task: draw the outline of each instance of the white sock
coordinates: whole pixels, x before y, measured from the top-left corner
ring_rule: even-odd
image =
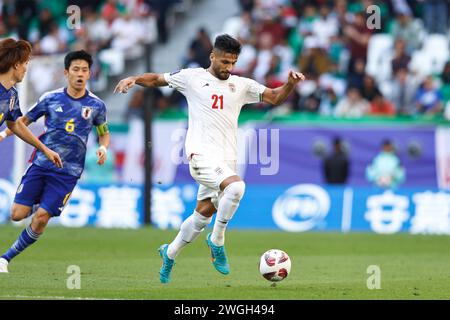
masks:
[[[225,231],[227,227],[228,221],[232,218],[238,207],[241,199],[245,191],[245,184],[242,180],[238,182],[234,182],[230,184],[224,189],[222,198],[220,199],[216,219],[214,225],[213,231],[211,235],[211,240],[215,245],[219,246],[223,246],[225,241]]]
[[[190,243],[194,241],[204,229],[211,221],[213,217],[206,217],[194,210],[194,213],[187,218],[182,224],[178,233],[175,239],[170,243],[168,247],[167,254],[170,259],[174,259],[179,253],[183,247]]]

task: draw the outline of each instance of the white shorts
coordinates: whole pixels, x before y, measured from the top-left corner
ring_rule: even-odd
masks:
[[[189,161],[189,167],[191,176],[200,184],[197,196],[198,201],[210,198],[217,210],[218,202],[221,194],[220,185],[226,178],[236,175],[236,161],[228,161],[218,160],[200,155],[194,154]]]

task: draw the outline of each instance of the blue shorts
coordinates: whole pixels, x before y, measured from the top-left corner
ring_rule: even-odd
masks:
[[[78,177],[55,172],[32,164],[26,171],[17,190],[14,201],[15,203],[31,207],[36,204],[47,211],[50,215],[55,217],[60,215],[68,201],[73,190],[78,180]]]

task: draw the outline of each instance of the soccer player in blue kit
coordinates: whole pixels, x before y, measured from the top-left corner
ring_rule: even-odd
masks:
[[[0,126],[6,121],[7,127],[24,141],[32,145],[42,152],[51,162],[60,167],[62,166],[61,160],[58,154],[47,147],[33,135],[31,131],[20,121],[15,121],[22,116],[19,102],[18,93],[14,86],[23,80],[27,69],[32,50],[31,46],[27,41],[21,40],[16,40],[8,38],[0,41]],[[7,136],[6,131],[0,132],[0,142]]]
[[[32,163],[27,169],[17,190],[11,212],[11,218],[15,221],[20,221],[31,215],[33,205],[39,204],[39,208],[34,213],[31,223],[20,235],[15,243],[0,257],[0,272],[8,272],[8,264],[12,259],[37,240],[44,230],[51,218],[59,216],[66,205],[75,186],[83,171],[85,161],[87,140],[92,128],[96,126],[99,137],[100,146],[97,151],[98,160],[97,164],[101,165],[105,162],[110,139],[106,117],[106,107],[103,101],[86,89],[86,84],[90,76],[90,68],[92,64],[92,57],[86,52],[82,50],[68,53],[65,57],[64,63],[65,67],[64,73],[68,81],[68,87],[48,92],[42,95],[34,106],[19,120],[28,125],[45,115],[46,130],[39,140],[59,153],[63,162],[63,168],[57,168],[39,151],[35,151],[30,159]],[[13,134],[7,130],[7,135]]]

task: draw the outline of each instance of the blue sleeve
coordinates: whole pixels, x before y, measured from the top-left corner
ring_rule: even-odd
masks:
[[[29,110],[26,115],[26,116],[29,120],[33,122],[35,121],[47,113],[48,100],[42,96],[38,99],[38,100]]]
[[[100,126],[106,123],[107,122],[106,113],[106,107],[104,103],[103,102],[99,111],[94,119],[93,124],[96,126]]]
[[[6,113],[5,120],[8,121],[16,121],[20,116],[21,118],[22,114],[20,107],[19,99],[18,99],[17,95],[14,96],[14,103],[12,107],[13,108],[10,108],[9,112]]]

